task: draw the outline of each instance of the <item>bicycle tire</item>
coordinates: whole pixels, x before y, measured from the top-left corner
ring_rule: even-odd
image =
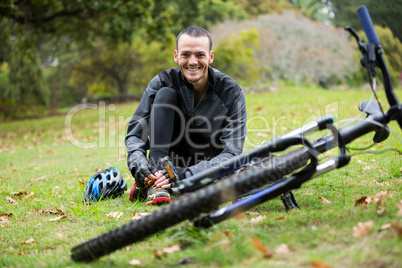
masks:
[[[142,240],[149,236],[181,222],[185,220],[190,220],[195,218],[201,214],[215,210],[221,204],[231,201],[236,200],[238,194],[242,194],[248,192],[256,187],[260,187],[274,180],[277,180],[290,173],[302,167],[308,162],[310,155],[307,150],[297,149],[279,157],[270,159],[265,167],[258,169],[251,169],[247,170],[243,173],[232,176],[207,186],[197,191],[182,196],[170,204],[139,220],[133,221],[72,248],[71,257],[74,261],[85,262],[89,262],[126,246]],[[280,165],[276,160],[281,159]]]

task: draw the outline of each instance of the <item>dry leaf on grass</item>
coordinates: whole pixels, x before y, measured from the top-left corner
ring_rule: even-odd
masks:
[[[285,216],[286,215],[281,216],[275,219],[278,220],[282,220],[286,217]]]
[[[367,203],[366,202],[367,196],[364,196],[360,198],[356,200],[355,199],[354,205],[355,207],[360,205],[364,207],[366,207]]]
[[[34,238],[31,238],[19,244],[22,245],[26,245],[36,243],[36,242]]]
[[[123,214],[123,212],[110,212],[110,213],[105,215],[106,217],[111,218],[115,218],[119,219]]]
[[[402,237],[402,225],[396,220],[394,220],[392,224],[393,229],[396,231],[398,237],[399,236],[401,239]]]
[[[154,257],[157,259],[162,259],[162,257],[158,252],[156,249],[152,249],[153,253],[154,253]]]
[[[332,202],[321,196],[318,198],[323,202],[321,203],[327,204],[331,204]]]
[[[6,197],[5,200],[12,204],[17,204],[17,201],[10,197]]]
[[[20,189],[19,192],[11,192],[10,195],[14,195],[19,196],[25,195],[29,194],[25,191],[27,190]]]
[[[379,230],[379,231],[383,231],[388,229],[391,228],[391,224],[387,223],[387,224],[382,225]]]
[[[330,268],[332,267],[326,264],[322,261],[318,260],[315,261],[311,261],[311,266],[312,266],[316,268]]]
[[[137,220],[146,216],[152,213],[139,213],[134,211],[133,214],[133,218],[131,219],[136,220]]]
[[[247,215],[259,215],[259,213],[257,212],[252,212],[248,211],[244,213]]]
[[[250,221],[250,223],[258,223],[262,221],[267,218],[264,214],[264,216],[259,215],[261,216],[255,217],[257,218],[252,218]]]
[[[262,242],[259,238],[255,237],[253,237],[252,240],[253,245],[256,249],[264,254],[264,258],[272,258],[273,256],[268,250],[268,249],[264,247]]]
[[[283,244],[279,245],[276,249],[275,247],[275,253],[280,254],[288,254],[290,252],[290,248],[289,245],[285,244]]]
[[[135,259],[131,260],[127,263],[132,266],[136,266],[141,265],[141,262],[138,260]]]
[[[398,207],[399,211],[397,212],[397,216],[402,216],[402,200],[401,200],[395,205]]]
[[[65,235],[61,233],[60,233],[55,236],[61,239],[65,238]]]
[[[368,231],[372,229],[373,225],[373,221],[370,221],[366,222],[359,222],[358,225],[353,227],[353,237],[361,237],[365,236],[368,232]]]
[[[162,251],[163,253],[170,254],[175,252],[180,251],[180,246],[177,244],[174,245],[168,248],[164,248]]]
[[[57,221],[58,222],[65,218],[67,218],[67,215],[63,215],[61,216],[56,218],[50,219],[48,220],[51,221]]]
[[[43,180],[47,177],[46,176],[42,176],[40,177],[35,179],[31,179],[31,182],[36,182],[42,180]]]

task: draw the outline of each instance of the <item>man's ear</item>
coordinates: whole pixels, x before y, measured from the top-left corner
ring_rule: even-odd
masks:
[[[178,63],[178,53],[176,49],[174,52],[174,59],[175,63],[179,64]]]
[[[214,59],[214,53],[213,49],[210,53],[209,64],[212,64]]]

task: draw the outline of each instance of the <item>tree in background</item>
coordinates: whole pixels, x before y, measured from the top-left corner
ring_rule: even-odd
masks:
[[[20,41],[14,44],[12,56],[10,61],[9,72],[9,78],[10,86],[5,89],[4,97],[9,98],[21,103],[27,104],[32,103],[44,105],[49,105],[49,97],[50,93],[45,81],[42,69],[40,65],[39,58],[36,48],[31,46],[32,44],[29,39]]]
[[[163,43],[156,41],[147,43],[138,35],[130,44],[122,43],[111,48],[104,42],[98,41],[93,50],[73,65],[71,77],[74,85],[84,91],[87,96],[98,97],[108,97],[117,96],[119,100],[123,100],[133,93],[139,95],[143,92],[139,89],[145,88],[148,82],[158,73],[174,64],[173,55],[175,41],[173,37],[169,38],[167,42]]]
[[[148,0],[130,1],[118,1],[108,0],[98,1],[94,0],[84,1],[77,0],[61,1],[27,1],[9,0],[0,2],[0,25],[7,25],[7,32],[3,31],[0,35],[0,39],[12,40],[8,44],[11,48],[17,47],[17,43],[25,39],[30,39],[30,46],[18,46],[18,53],[14,48],[11,52],[12,56],[7,56],[11,59],[9,74],[9,81],[12,85],[8,87],[6,96],[22,102],[37,102],[41,104],[49,104],[49,100],[45,101],[41,99],[47,94],[38,94],[38,92],[44,92],[43,87],[36,83],[26,83],[23,87],[15,84],[23,77],[28,81],[41,81],[38,70],[39,66],[32,67],[33,71],[28,71],[25,67],[16,65],[34,66],[39,59],[32,59],[39,56],[38,50],[43,53],[44,40],[49,40],[56,37],[52,42],[54,50],[48,55],[54,59],[61,59],[60,51],[67,51],[73,46],[78,46],[81,51],[90,48],[91,44],[95,39],[100,38],[111,44],[132,40],[133,33],[141,29],[146,29],[148,38],[161,38],[160,34],[170,26],[169,13],[162,11],[157,14],[153,12],[156,5],[155,1]],[[7,60],[5,56],[9,52],[3,52],[3,45],[0,53],[2,61]],[[158,28],[152,27],[156,24],[160,25]],[[32,96],[41,96],[40,100]]]
[[[280,14],[269,14],[260,16],[252,20],[238,22],[234,21],[227,21],[217,25],[211,29],[211,33],[218,46],[227,38],[244,30],[257,29],[259,38],[261,45],[261,50],[256,50],[255,54],[258,65],[261,71],[261,77],[262,81],[283,79],[298,82],[308,81],[318,83],[326,87],[332,84],[338,83],[358,68],[357,63],[354,59],[355,52],[348,39],[348,33],[342,29],[338,29],[333,26],[311,20],[305,17],[301,14],[293,11],[287,11]]]
[[[303,15],[304,15],[315,20],[323,21],[327,21],[328,22],[332,20],[332,15],[329,11],[327,6],[320,0],[289,0],[294,6],[297,9],[302,11]]]
[[[324,0],[334,13],[334,17],[333,21],[336,26],[343,27],[349,25],[358,30],[362,29],[360,22],[356,13],[356,9],[361,5],[365,5],[368,9],[374,24],[391,29],[395,37],[402,41],[402,22],[401,18],[402,10],[402,0],[388,0],[384,1],[372,0]]]
[[[233,3],[245,10],[247,14],[251,17],[255,17],[261,15],[261,14],[274,13],[279,13],[283,11],[288,9],[292,9],[293,7],[288,1],[282,0],[232,0]]]
[[[232,77],[235,77],[238,82],[243,83],[251,82],[252,83],[260,79],[260,71],[257,66],[258,62],[256,59],[255,53],[261,49],[261,44],[258,38],[258,32],[255,28],[247,31],[241,31],[240,34],[236,33],[229,37],[224,39],[214,48],[215,54],[215,59],[213,65],[216,68]]]

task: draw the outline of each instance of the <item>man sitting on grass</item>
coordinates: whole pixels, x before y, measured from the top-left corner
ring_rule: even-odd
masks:
[[[174,58],[179,67],[164,70],[153,78],[146,89],[140,102],[128,125],[128,130],[126,138],[128,167],[135,179],[135,183],[131,189],[130,200],[146,200],[147,204],[162,204],[171,202],[170,191],[171,184],[164,174],[160,159],[167,156],[171,157],[180,180],[221,163],[226,163],[228,159],[242,152],[244,142],[246,134],[246,109],[244,93],[235,80],[210,66],[214,59],[214,52],[212,48],[212,39],[208,31],[200,27],[192,26],[185,29],[177,36]],[[147,157],[147,150],[149,150],[149,161]]]

